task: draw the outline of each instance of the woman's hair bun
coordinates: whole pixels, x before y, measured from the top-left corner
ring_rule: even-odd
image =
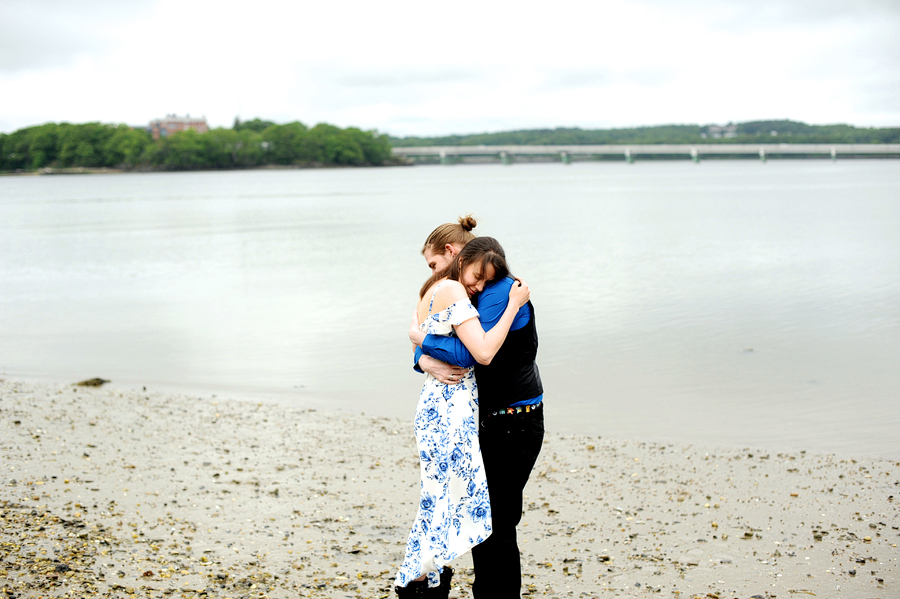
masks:
[[[470,213],[469,215],[463,216],[459,218],[459,223],[462,228],[466,231],[470,231],[476,227],[477,225],[476,221]]]

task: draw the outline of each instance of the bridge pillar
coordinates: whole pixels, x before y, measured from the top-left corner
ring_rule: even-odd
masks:
[[[449,165],[453,164],[452,160],[451,159],[446,153],[446,151],[442,149],[440,152],[440,164],[443,165]]]
[[[627,163],[632,164],[634,163],[634,158],[631,152],[630,148],[626,148],[625,151],[625,158]]]
[[[500,151],[500,157],[501,163],[505,165],[512,165],[514,160],[513,159],[513,155],[508,153],[504,151]]]
[[[690,154],[693,161],[695,163],[699,164],[700,160],[699,154],[696,148],[691,148]]]
[[[831,149],[831,158],[833,162],[836,162],[836,149],[837,148],[833,147]]]
[[[571,164],[571,156],[566,151],[562,151],[561,153],[560,151],[560,159],[563,164]]]
[[[759,151],[759,157],[764,164],[767,160],[766,155],[764,148],[760,148]]]

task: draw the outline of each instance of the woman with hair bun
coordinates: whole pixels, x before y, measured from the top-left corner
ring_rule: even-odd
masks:
[[[427,375],[416,410],[415,427],[421,477],[419,505],[396,581],[396,592],[401,599],[409,597],[448,598],[452,571],[448,564],[488,538],[492,530],[490,499],[478,436],[478,396],[472,367],[452,384],[444,384],[431,375]],[[409,336],[414,345],[421,345],[427,335],[458,338],[479,364],[489,364],[500,349],[520,307],[528,303],[530,293],[527,285],[520,282],[509,289],[507,307],[495,326],[485,333],[470,298],[484,289],[487,282],[508,277],[509,271],[502,246],[492,237],[477,237],[465,245],[444,270],[432,276],[422,289]]]

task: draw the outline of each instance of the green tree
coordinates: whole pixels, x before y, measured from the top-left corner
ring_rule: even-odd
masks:
[[[10,170],[7,165],[7,154],[6,143],[9,136],[3,133],[0,133],[0,172]]]
[[[272,121],[262,120],[258,118],[254,118],[253,120],[242,122],[239,117],[235,117],[235,120],[232,129],[238,131],[248,130],[260,133],[269,127],[270,127],[276,124]]]
[[[392,161],[392,156],[391,145],[386,135],[380,135],[375,131],[371,131],[365,132],[357,128],[350,128],[344,130],[345,134],[349,135],[358,145],[362,152],[364,163],[371,165],[378,166],[388,164]]]
[[[30,129],[28,133],[28,150],[30,157],[30,167],[34,169],[38,169],[48,165],[56,159],[58,142],[57,125],[51,123],[36,127]]]
[[[86,167],[107,166],[104,162],[103,149],[116,131],[114,127],[97,123],[89,123],[78,125],[62,123],[58,127],[59,143],[59,151],[58,158],[59,166],[66,167]]]
[[[237,137],[237,141],[233,150],[232,159],[234,167],[251,167],[263,164],[264,154],[262,134],[250,129],[245,129],[238,132]]]
[[[334,165],[361,165],[365,163],[364,153],[360,145],[351,132],[343,130],[333,125],[321,123],[309,130],[306,146],[312,162],[319,164]]]
[[[114,167],[133,168],[140,164],[147,149],[152,144],[152,139],[146,130],[132,128],[124,124],[118,126],[104,146],[103,150],[104,160],[104,165]]]
[[[74,153],[76,165],[90,167],[101,166],[100,159],[94,150],[94,146],[88,141],[84,140],[79,142],[75,148]]]
[[[234,167],[233,160],[233,156],[234,148],[237,142],[237,134],[234,130],[218,128],[197,136],[197,140],[201,148],[201,158],[203,162],[204,168],[226,169]]]
[[[4,170],[12,171],[28,167],[30,166],[31,157],[26,137],[26,130],[19,130],[5,137],[3,152]]]
[[[204,147],[199,135],[195,130],[189,129],[159,139],[152,151],[150,157],[151,163],[155,166],[170,170],[192,170],[210,167],[204,155]]]
[[[273,125],[265,129],[262,133],[262,141],[264,146],[267,164],[277,164],[286,165],[304,163],[310,160],[307,154],[306,137],[309,129],[301,122],[294,122],[283,125]]]

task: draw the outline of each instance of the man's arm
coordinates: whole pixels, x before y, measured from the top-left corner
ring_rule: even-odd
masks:
[[[427,355],[447,363],[467,368],[475,365],[476,362],[474,358],[459,338],[439,335],[426,335],[421,349]]]
[[[424,371],[430,374],[436,379],[443,384],[451,385],[457,383],[468,369],[443,362],[437,359],[424,354],[421,348],[417,347],[415,351],[415,357],[414,370],[421,373]]]
[[[416,347],[414,354],[414,370],[421,373],[422,356],[432,357],[449,365],[465,368],[474,366],[476,361],[459,338],[436,335],[426,335],[425,340],[422,347]]]
[[[414,353],[414,370],[420,373],[423,373],[423,369],[420,367],[420,363],[421,359],[425,354],[420,346],[416,346]]]
[[[430,374],[439,382],[446,385],[452,385],[458,383],[467,373],[468,369],[446,363],[426,355],[423,355],[418,364],[421,369]]]
[[[510,276],[489,285],[478,295],[477,306],[481,323],[484,330],[488,331],[498,323],[509,303],[509,294],[511,286],[518,283]],[[525,304],[519,310],[509,330],[516,330],[523,327],[530,320],[531,312],[529,305]]]

